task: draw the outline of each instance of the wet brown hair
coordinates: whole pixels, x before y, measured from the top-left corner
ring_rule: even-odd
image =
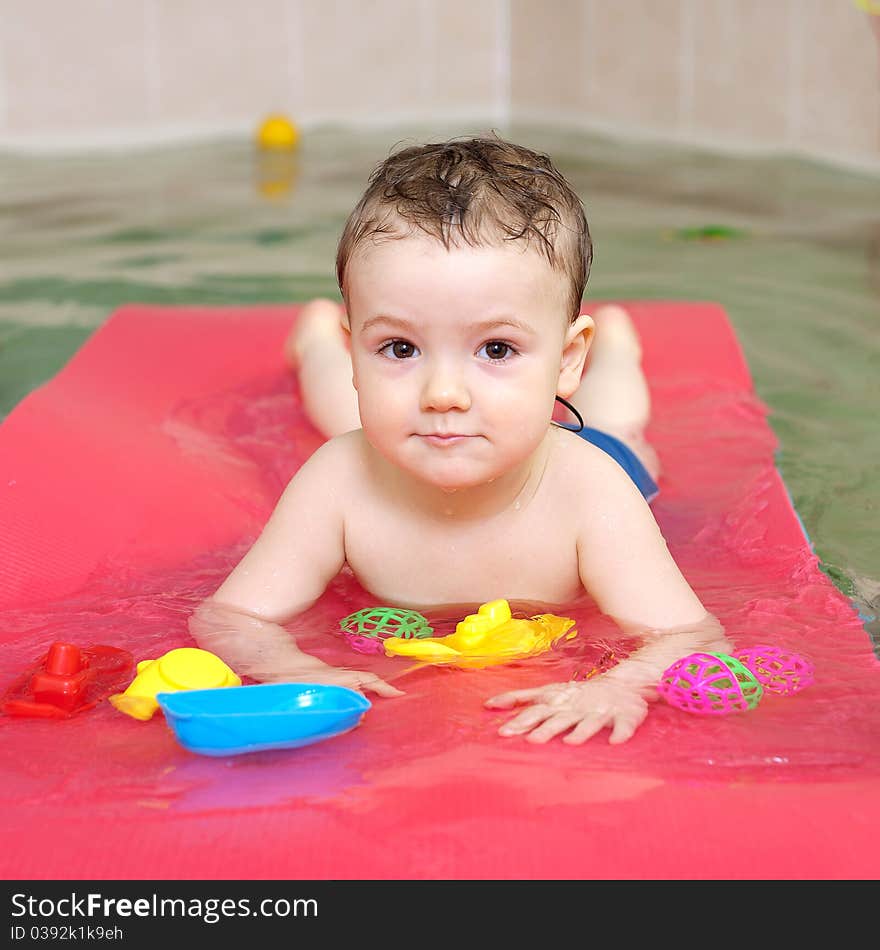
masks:
[[[405,147],[393,153],[373,170],[366,190],[346,222],[337,250],[336,267],[339,286],[344,296],[346,268],[356,249],[368,241],[400,239],[418,229],[441,242],[447,249],[462,242],[471,246],[483,246],[505,241],[534,242],[553,268],[567,278],[570,320],[577,318],[592,259],[592,245],[582,202],[569,183],[546,156],[493,135]]]

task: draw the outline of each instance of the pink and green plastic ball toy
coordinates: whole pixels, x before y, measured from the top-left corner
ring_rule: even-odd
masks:
[[[814,682],[814,669],[810,661],[801,655],[772,646],[762,644],[736,651],[733,655],[750,670],[765,689],[771,692],[783,695],[793,695]]]
[[[665,670],[658,686],[658,693],[671,705],[688,712],[706,715],[720,715],[751,710],[759,703],[764,691],[754,674],[736,658],[725,654],[696,652],[683,657]]]
[[[413,610],[391,607],[373,607],[360,610],[347,616],[340,621],[340,626],[343,636],[354,651],[363,654],[384,654],[384,647],[382,641],[390,637],[398,637],[406,639],[431,637],[433,629],[422,614]]]
[[[737,651],[734,655],[696,652],[681,658],[665,670],[658,685],[658,694],[672,706],[695,714],[722,715],[754,709],[766,691],[782,695],[791,695],[809,686],[814,680],[814,669],[809,660],[798,654],[768,645],[759,645]]]

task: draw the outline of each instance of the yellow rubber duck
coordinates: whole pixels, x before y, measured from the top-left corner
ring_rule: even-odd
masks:
[[[241,680],[225,663],[212,653],[196,648],[178,648],[168,652],[158,659],[141,661],[137,665],[137,675],[124,693],[110,695],[109,700],[117,710],[143,721],[150,719],[158,708],[157,693],[241,685]]]
[[[407,656],[431,664],[445,664],[465,668],[481,668],[505,663],[544,652],[561,638],[570,639],[577,635],[576,631],[568,632],[575,624],[574,620],[550,614],[543,614],[527,619],[514,619],[507,600],[500,599],[480,605],[477,613],[468,616],[458,624],[454,633],[445,637],[418,639],[388,638],[383,641],[387,655]]]

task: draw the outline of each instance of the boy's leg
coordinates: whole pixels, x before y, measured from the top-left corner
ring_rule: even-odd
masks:
[[[313,425],[328,438],[360,427],[356,392],[352,384],[351,360],[341,324],[342,306],[328,299],[315,299],[304,306],[284,345],[286,360],[297,373],[304,407]]]
[[[645,377],[641,367],[641,348],[637,333],[626,310],[616,305],[606,305],[593,312],[596,329],[586,368],[579,387],[570,400],[581,414],[586,425],[603,431],[620,439],[632,449],[655,480],[660,474],[659,457],[643,434],[650,418],[650,397]]]

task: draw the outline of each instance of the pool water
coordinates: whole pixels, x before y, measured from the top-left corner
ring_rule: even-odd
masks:
[[[770,422],[780,441],[778,465],[823,567],[859,609],[876,647],[880,640],[880,558],[876,535],[880,457],[880,177],[793,158],[736,157],[674,147],[634,144],[568,131],[513,127],[503,134],[550,153],[584,197],[595,245],[594,265],[586,299],[675,299],[716,301],[725,308],[745,351],[758,394],[771,409]],[[333,262],[338,234],[372,167],[397,141],[444,137],[462,130],[401,128],[367,133],[329,129],[308,132],[296,156],[259,157],[247,141],[224,141],[158,149],[59,156],[0,155],[0,413],[6,414],[31,390],[51,377],[115,308],[132,301],[196,305],[304,301],[315,295],[337,296]]]

